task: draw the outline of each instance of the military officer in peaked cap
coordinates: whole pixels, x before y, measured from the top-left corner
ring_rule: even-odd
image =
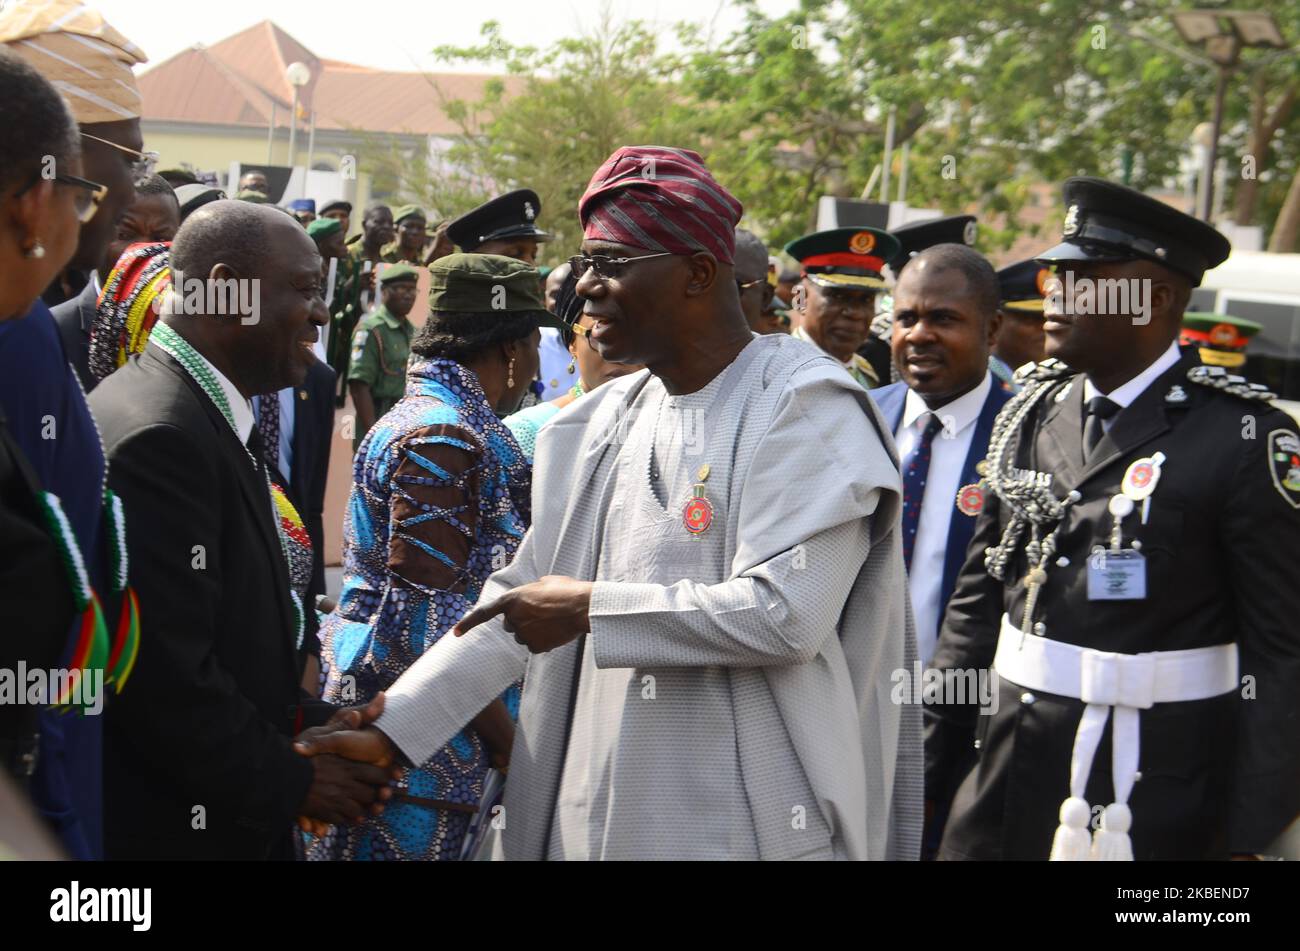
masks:
[[[1186,346],[1195,346],[1202,363],[1236,370],[1244,366],[1247,359],[1246,350],[1250,339],[1262,331],[1263,325],[1257,322],[1222,313],[1188,312],[1184,316],[1180,343]]]
[[[1230,253],[1229,242],[1213,228],[1141,193],[1097,178],[1072,178],[1065,183],[1064,241],[1038,258],[1055,269],[1045,303],[1046,361],[1017,375],[1025,388],[1006,405],[994,427],[985,477],[990,491],[944,622],[933,666],[941,675],[926,696],[926,794],[937,806],[954,796],[939,856],[952,859],[1218,859],[1264,853],[1300,811],[1300,566],[1293,545],[1300,532],[1300,438],[1293,420],[1269,405],[1271,394],[1178,348],[1179,328],[1192,288]],[[994,669],[995,699],[982,708],[956,695],[957,671]]]
[[[550,235],[536,226],[535,220],[542,210],[539,196],[531,189],[519,189],[492,199],[452,221],[447,228],[448,237],[464,252],[499,254],[532,264],[536,262],[539,242],[549,241]]]
[[[885,263],[898,253],[898,241],[886,232],[875,229],[850,227],[825,230],[801,237],[785,245],[785,251],[800,263],[801,278],[793,293],[794,310],[799,316],[793,336],[812,343],[841,362],[849,374],[866,390],[887,382],[858,351],[865,341],[874,316],[877,296],[886,285],[882,273]]]
[[[1002,319],[990,358],[990,369],[1005,389],[1011,392],[1019,390],[1013,380],[1014,370],[1024,364],[1040,362],[1044,357],[1045,337],[1043,327],[1044,288],[1052,275],[1051,269],[1036,260],[1026,260],[1008,266],[998,271]]]

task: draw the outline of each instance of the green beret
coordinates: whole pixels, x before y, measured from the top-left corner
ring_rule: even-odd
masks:
[[[455,253],[441,258],[428,267],[431,273],[430,307],[434,311],[480,313],[535,313],[542,325],[560,327],[560,322],[546,311],[538,269],[516,259],[494,254]]]
[[[314,240],[319,241],[341,231],[342,226],[341,222],[333,218],[318,218],[306,225],[306,233]]]
[[[424,210],[420,207],[416,205],[405,205],[398,208],[394,214],[394,224],[399,224],[407,218],[416,217],[423,219],[427,221],[427,216]]]
[[[406,281],[419,281],[419,269],[406,264],[399,263],[385,267],[379,278],[379,284],[384,285],[391,283]]]

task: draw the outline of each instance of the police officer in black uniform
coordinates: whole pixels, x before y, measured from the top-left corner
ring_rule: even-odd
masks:
[[[447,228],[447,236],[464,252],[502,255],[524,261],[530,264],[536,264],[539,243],[550,239],[551,235],[536,226],[535,220],[542,210],[539,196],[531,189],[519,189],[497,197],[483,204],[452,221]]]
[[[1055,268],[1045,305],[1048,360],[1018,377],[1025,387],[1003,410],[994,429],[985,475],[989,495],[944,621],[934,664],[945,676],[926,698],[927,800],[952,806],[938,857],[942,859],[1219,859],[1263,853],[1300,811],[1300,525],[1300,440],[1293,420],[1268,404],[1272,395],[1176,346],[1191,288],[1230,253],[1227,240],[1209,226],[1128,188],[1090,177],[1066,181],[1064,240],[1039,259]],[[981,708],[956,690],[958,671],[996,669],[996,701]]]

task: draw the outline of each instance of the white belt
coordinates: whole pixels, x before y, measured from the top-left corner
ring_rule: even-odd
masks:
[[[1051,859],[1133,859],[1128,833],[1132,821],[1127,802],[1137,775],[1139,756],[1139,711],[1160,703],[1206,699],[1236,690],[1238,682],[1238,655],[1236,643],[1187,650],[1128,654],[1100,651],[1021,633],[1004,613],[994,667],[999,676],[1026,688],[1078,699],[1087,704],[1077,730],[1071,758],[1070,795],[1061,805],[1059,826],[1052,847]],[[1089,837],[1087,826],[1092,814],[1085,795],[1095,753],[1113,708],[1115,721],[1112,734],[1114,802],[1105,809],[1096,838]]]

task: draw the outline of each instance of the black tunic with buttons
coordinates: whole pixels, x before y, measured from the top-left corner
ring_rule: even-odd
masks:
[[[1189,382],[1187,373],[1198,361],[1186,350],[1182,358],[1117,416],[1086,464],[1083,460],[1084,376],[1063,377],[1036,406],[1017,438],[1015,466],[1052,474],[1052,491],[1059,499],[1075,488],[1083,495],[1067,512],[1034,614],[1044,636],[1065,643],[1130,654],[1239,643],[1241,690],[1205,700],[1159,704],[1140,713],[1140,777],[1129,799],[1135,859],[1210,859],[1265,850],[1300,811],[1300,460],[1278,450],[1296,430],[1294,420],[1265,403]],[[952,803],[939,858],[1046,860],[1069,784],[1071,749],[1084,704],[1076,699],[1027,690],[1002,678],[995,703],[983,714],[976,705],[929,705],[926,710],[926,793],[942,813]],[[1022,541],[1000,582],[985,572],[984,549],[999,542],[1008,518],[990,492],[943,623],[934,668],[991,669],[1003,612],[1019,627],[1024,609],[1026,564]],[[1141,600],[1088,600],[1088,556],[1097,546],[1108,546],[1113,520],[1107,509],[1130,463],[1158,452],[1166,456],[1144,525],[1137,510],[1124,520],[1123,545],[1137,539],[1146,564],[1146,598]],[[1109,727],[1095,756],[1086,798],[1095,810],[1113,801]]]

